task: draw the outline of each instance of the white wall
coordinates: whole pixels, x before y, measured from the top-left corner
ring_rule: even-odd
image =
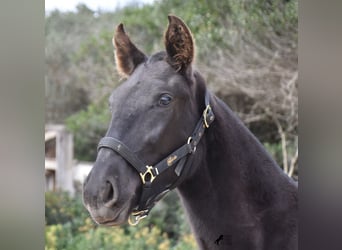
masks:
[[[93,166],[93,163],[91,162],[79,162],[75,164],[73,168],[73,181],[77,181],[81,183],[83,183],[85,179],[88,175],[90,171]]]

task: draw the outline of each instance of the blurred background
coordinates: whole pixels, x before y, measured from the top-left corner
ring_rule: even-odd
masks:
[[[122,22],[134,43],[148,55],[163,49],[163,34],[168,22],[167,15],[171,13],[181,17],[191,29],[196,42],[196,66],[205,78],[210,89],[228,104],[259,139],[285,172],[298,181],[298,0],[292,0],[186,0],[141,0],[123,1],[69,1],[65,4],[61,1],[45,1],[45,36],[46,40],[45,55],[46,68],[45,79],[45,249],[195,249],[195,243],[176,193],[172,192],[153,209],[149,217],[135,227],[126,226],[111,228],[99,227],[93,223],[82,204],[81,195],[82,183],[96,157],[96,147],[99,140],[105,134],[110,118],[107,101],[110,93],[121,81],[115,69],[112,41],[114,27]]]

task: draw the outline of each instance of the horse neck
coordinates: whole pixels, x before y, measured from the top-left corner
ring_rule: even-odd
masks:
[[[202,140],[195,157],[194,164],[190,167],[198,169],[191,176],[178,187],[178,191],[187,212],[189,219],[198,241],[203,249],[206,249],[205,244],[214,240],[221,235],[227,234],[231,231],[238,232],[236,231],[256,224],[255,212],[264,205],[267,206],[270,204],[259,204],[251,202],[250,194],[253,194],[253,188],[260,190],[271,191],[277,188],[275,182],[274,178],[284,178],[281,170],[266,152],[258,141],[224,103],[215,97],[212,101],[213,109],[216,117],[210,128],[205,132],[205,136]],[[271,181],[265,176],[272,175],[273,180]]]

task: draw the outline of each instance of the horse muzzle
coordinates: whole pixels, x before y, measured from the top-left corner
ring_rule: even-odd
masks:
[[[134,205],[136,205],[136,192],[139,185],[141,185],[138,176],[133,177],[133,175],[137,175],[134,171],[129,169],[126,162],[119,156],[107,149],[103,149],[99,154],[93,168],[84,183],[83,190],[83,203],[96,223],[109,226],[120,225],[126,222]],[[131,178],[127,177],[131,174]]]

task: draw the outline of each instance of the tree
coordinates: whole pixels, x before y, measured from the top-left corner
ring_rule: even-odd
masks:
[[[153,5],[128,7],[112,12],[93,12],[83,5],[79,5],[76,13],[68,13],[52,12],[47,18],[46,27],[47,41],[46,56],[47,64],[46,91],[47,121],[56,122],[63,122],[65,118],[76,112],[80,112],[78,118],[86,124],[77,123],[75,115],[72,131],[87,130],[79,135],[86,138],[89,132],[84,148],[90,148],[97,144],[97,134],[108,125],[94,123],[91,118],[91,108],[87,109],[87,105],[103,107],[97,111],[108,116],[103,100],[121,81],[114,68],[113,49],[111,40],[114,27],[121,22],[125,24],[128,33],[141,50],[149,54],[163,49],[163,42],[161,38],[167,23],[167,16],[170,12],[179,15],[191,28],[197,44],[197,65],[206,79],[210,89],[225,101],[235,111],[258,138],[263,142],[279,163],[289,175],[296,174],[298,154],[298,138],[297,134],[298,122],[298,78],[297,45],[298,4],[296,0],[285,1],[281,0],[270,1],[266,0],[257,1],[245,0],[218,1],[194,0],[186,1],[175,0],[157,2]],[[83,151],[83,158],[93,157],[90,149]],[[81,117],[89,117],[86,121]],[[101,118],[101,122],[106,122]]]

